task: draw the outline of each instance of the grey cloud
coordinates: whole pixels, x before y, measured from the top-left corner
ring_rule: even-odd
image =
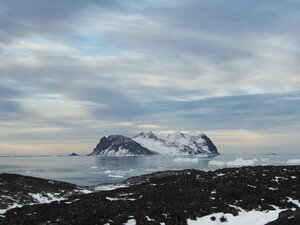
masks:
[[[296,23],[295,19],[297,10],[291,10],[288,14],[284,14],[280,9],[282,5],[279,1],[267,3],[259,1],[244,1],[238,4],[234,1],[214,1],[210,2],[198,1],[187,1],[189,2],[175,1],[173,5],[171,0],[164,8],[163,3],[156,6],[151,4],[139,11],[135,12],[119,12],[125,17],[132,14],[138,16],[138,19],[127,20],[122,21],[122,16],[117,22],[123,24],[125,29],[120,29],[114,30],[112,26],[112,34],[108,37],[116,39],[120,42],[143,51],[159,50],[160,54],[177,55],[175,56],[193,54],[219,58],[222,54],[225,56],[220,59],[244,57],[253,53],[247,46],[249,39],[264,39],[266,34],[282,34],[290,30],[295,24],[289,26],[283,21],[287,20]],[[112,18],[98,15],[104,25]],[[294,7],[296,3],[286,3],[285,6],[289,4]]]
[[[41,0],[15,1],[5,0],[0,2],[0,38],[1,42],[0,63],[0,112],[2,121],[29,121],[29,126],[67,128],[61,132],[61,137],[71,138],[85,138],[90,140],[99,134],[118,133],[126,134],[135,132],[135,124],[158,124],[164,129],[192,130],[203,129],[220,129],[299,130],[299,125],[295,123],[299,114],[299,92],[280,93],[281,90],[299,90],[298,62],[300,51],[297,47],[299,36],[299,3],[295,1],[243,1],[238,3],[234,1],[123,1],[94,0],[88,1],[51,1]],[[27,100],[37,104],[47,100],[47,96],[55,95],[53,102],[61,100],[70,105],[74,103],[89,115],[88,121],[82,114],[62,115],[55,118],[44,118],[27,105]],[[15,41],[47,41],[69,46],[75,51],[69,52],[52,53],[45,51],[29,51],[22,57],[9,49]],[[42,139],[60,140],[59,133],[45,134],[27,134],[26,140]],[[120,122],[133,122],[129,127],[119,127],[111,125]],[[16,137],[21,138],[23,134],[18,134],[6,138],[12,140]],[[255,92],[271,94],[246,94]],[[211,97],[220,94],[227,97]],[[100,129],[95,124],[103,124]]]
[[[268,129],[275,129],[292,126],[297,119],[300,112],[300,95],[298,91],[293,93],[283,94],[275,94],[231,96],[227,97],[211,98],[195,101],[186,101],[157,102],[153,102],[152,109],[159,109],[158,111],[152,112],[153,114],[157,113],[157,117],[161,122],[168,126],[175,126],[180,130],[192,129],[196,130],[200,127],[205,127],[205,129],[255,129],[259,130]],[[165,117],[159,118],[160,113]],[[287,96],[292,97],[294,98],[286,98]]]
[[[97,5],[99,11],[108,9],[112,7],[114,8],[118,8],[120,4],[116,1],[100,0],[91,0],[87,1],[73,0],[51,1],[45,0],[30,0],[25,2],[21,0],[11,1],[5,0],[0,3],[2,9],[0,12],[1,18],[0,25],[1,35],[0,37],[2,41],[10,41],[15,38],[25,37],[29,37],[42,38],[40,37],[63,39],[65,34],[72,34],[77,27],[81,25],[79,22],[85,9]]]
[[[7,85],[1,84],[0,85],[0,99],[7,99],[19,97],[24,96],[24,92],[20,90],[15,87],[11,87]]]
[[[0,121],[15,120],[20,118],[19,115],[22,114],[26,113],[26,111],[21,105],[18,99],[23,98],[25,95],[23,91],[17,89],[16,87],[12,88],[7,85],[3,84],[0,84]]]
[[[25,113],[25,111],[20,105],[18,101],[10,100],[6,100],[0,99],[0,120],[5,121],[14,120],[19,119],[19,115],[23,113]]]
[[[145,113],[144,109],[133,99],[125,95],[127,94],[107,87],[96,87],[92,85],[89,87],[85,87],[78,91],[73,90],[70,94],[70,98],[80,99],[86,101],[97,103],[99,105],[93,105],[87,108],[99,119],[110,118],[114,119],[118,118],[118,119],[122,118],[126,120],[129,118],[135,117],[136,115],[140,115]]]

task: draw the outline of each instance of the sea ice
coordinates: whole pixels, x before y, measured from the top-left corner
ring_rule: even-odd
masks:
[[[124,176],[122,175],[107,175],[107,177],[112,178],[124,178]]]
[[[209,164],[211,166],[218,166],[223,167],[223,166],[227,167],[236,166],[251,166],[255,164],[258,160],[259,159],[254,158],[249,160],[245,160],[242,158],[238,158],[233,161],[227,161],[229,162],[213,160],[209,161],[208,165]]]
[[[198,159],[196,158],[177,158],[173,160],[174,162],[181,163],[191,163],[189,162],[197,163],[198,161]]]
[[[289,159],[288,161],[287,159],[287,164],[300,164],[300,159]]]

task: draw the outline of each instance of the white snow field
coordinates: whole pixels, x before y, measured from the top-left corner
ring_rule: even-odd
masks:
[[[263,211],[255,211],[253,210],[248,212],[243,210],[240,212],[238,216],[234,216],[231,214],[217,213],[198,218],[195,220],[188,219],[187,221],[188,225],[221,225],[219,224],[226,225],[263,225],[269,222],[276,220],[278,218],[278,214],[284,209],[275,209],[277,210]],[[226,219],[226,221],[224,222],[220,222],[222,217]],[[210,218],[215,217],[214,221]]]

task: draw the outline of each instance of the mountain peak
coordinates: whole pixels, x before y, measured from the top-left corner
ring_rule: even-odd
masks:
[[[185,138],[186,138],[184,134],[179,131],[175,131],[175,132],[168,135],[166,139],[168,140],[172,139]]]
[[[140,137],[144,138],[148,138],[156,140],[158,140],[157,136],[151,131],[146,131],[142,132],[132,138]]]
[[[164,139],[157,138],[155,135],[151,132],[142,132],[138,135],[132,138],[137,142],[153,151],[155,151],[164,154],[184,154],[195,155],[200,154],[215,155],[219,154],[216,147],[208,137],[202,132],[196,132],[184,133],[177,131],[171,134],[170,134]],[[155,138],[154,139],[152,135],[156,137]]]
[[[187,135],[191,137],[200,137],[198,138],[203,137],[207,135],[203,132],[199,131],[192,131],[187,134]]]
[[[130,156],[137,155],[151,155],[156,154],[156,153],[142,146],[141,145],[130,138],[120,135],[111,135],[107,137],[102,137],[93,152],[88,155],[94,155],[123,156],[132,155]]]

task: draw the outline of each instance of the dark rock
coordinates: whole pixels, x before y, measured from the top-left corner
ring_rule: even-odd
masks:
[[[294,211],[289,209],[281,212],[280,213],[277,219],[274,221],[267,223],[267,225],[299,225],[300,223],[300,208],[298,208]]]
[[[93,152],[88,155],[102,155],[117,156],[122,155],[120,156],[127,155],[137,156],[144,155],[152,155],[156,154],[156,153],[142,146],[141,145],[130,138],[120,135],[111,135],[106,138],[105,136],[101,138],[100,142],[97,145]]]
[[[43,179],[39,178],[7,173],[2,173],[0,176],[0,209],[4,209],[11,205],[15,204],[22,205],[27,204],[40,203],[36,197],[40,197],[50,201],[51,199],[62,198],[67,197],[80,192],[81,187],[73,184],[51,180]]]
[[[187,224],[187,219],[193,219],[219,212],[237,214],[239,208],[246,210],[271,210],[273,205],[283,209],[290,208],[297,208],[297,206],[289,201],[289,198],[300,200],[300,184],[299,180],[300,166],[261,166],[255,167],[229,168],[206,172],[195,170],[171,171],[153,173],[128,179],[122,183],[130,186],[114,190],[97,192],[84,195],[72,195],[65,200],[48,204],[31,205],[9,210],[0,220],[0,224],[12,225],[25,224],[62,224],[91,225],[108,223],[112,225],[126,223],[129,219],[134,218],[138,224]],[[299,207],[296,212],[288,212],[279,216],[281,220],[278,224],[299,224]]]
[[[227,222],[227,218],[224,216],[223,215],[220,219],[221,222]]]
[[[211,140],[211,139],[204,134],[201,136],[206,142],[206,144],[210,150],[211,153],[216,155],[220,155],[220,154],[217,149],[217,148]]]
[[[69,156],[79,156],[79,155],[73,152],[74,153],[69,154]]]

